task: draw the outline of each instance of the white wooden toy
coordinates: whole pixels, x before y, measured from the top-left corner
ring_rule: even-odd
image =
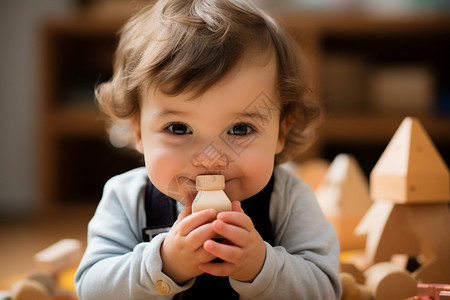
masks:
[[[77,266],[80,261],[81,257],[83,253],[83,247],[81,241],[74,239],[63,239],[34,255],[34,259],[37,269],[47,270],[55,274],[59,273],[62,270],[71,267]]]
[[[196,188],[198,192],[193,202],[192,207],[192,212],[200,211],[206,209],[212,208],[218,213],[224,211],[231,211],[232,207],[231,203],[229,199],[223,190],[225,187],[225,179],[223,175],[202,175],[196,177]]]

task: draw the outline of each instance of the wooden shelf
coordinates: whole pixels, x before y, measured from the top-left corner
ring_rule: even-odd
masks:
[[[383,143],[387,143],[392,137],[405,116],[386,116],[375,114],[363,114],[358,115],[354,114],[344,114],[332,116],[324,120],[318,130],[318,135],[320,140],[335,143],[366,143],[370,144]],[[429,116],[416,116],[420,121],[434,142],[450,142],[450,117]]]

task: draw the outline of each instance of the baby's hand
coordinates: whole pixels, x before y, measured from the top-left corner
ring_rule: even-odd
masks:
[[[204,243],[215,235],[211,221],[216,215],[215,210],[211,209],[201,211],[191,214],[191,206],[186,206],[180,214],[177,220],[168,233],[161,247],[161,256],[163,264],[163,272],[175,281],[176,283],[181,284],[203,273],[203,271],[199,269],[199,265],[213,260],[216,256],[207,252],[203,247]]]
[[[232,204],[232,212],[222,212],[218,214],[217,219],[212,223],[212,227],[215,232],[227,239],[230,243],[219,243],[212,240],[205,241],[203,248],[213,256],[221,258],[225,262],[221,263],[213,263],[207,262],[200,265],[199,268],[205,272],[215,276],[229,276],[237,280],[249,282],[253,281],[260,271],[264,263],[266,252],[265,243],[254,227],[252,220],[243,211],[239,202],[235,200]]]

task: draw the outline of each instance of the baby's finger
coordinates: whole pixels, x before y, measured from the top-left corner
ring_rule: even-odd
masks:
[[[202,247],[201,247],[195,251],[195,260],[201,263],[208,263],[212,261],[217,258],[217,257],[212,254],[208,252]]]
[[[201,225],[188,233],[185,238],[186,243],[192,246],[196,249],[201,248],[206,240],[212,239],[216,234],[216,233],[213,229],[213,227],[212,223],[207,223],[202,225]]]
[[[202,271],[211,275],[216,276],[230,276],[230,274],[232,274],[235,269],[235,265],[227,262],[219,263],[214,263],[208,262],[210,263],[204,263],[199,265],[198,268]]]
[[[203,244],[203,248],[208,252],[214,256],[215,256],[224,260],[225,262],[232,263],[236,262],[240,257],[242,253],[242,249],[233,245],[223,244],[225,243],[219,243],[212,240],[208,240]]]
[[[220,220],[215,220],[212,225],[214,232],[223,237],[233,244],[242,247],[247,243],[248,243],[248,239],[249,233],[246,229],[230,224],[228,224]]]
[[[179,221],[177,225],[177,229],[178,233],[182,236],[186,236],[192,231],[196,228],[204,224],[209,222],[216,217],[216,211],[213,209],[207,209],[194,213],[193,213],[187,216],[183,219]]]
[[[242,228],[250,232],[254,229],[254,226],[252,220],[244,213],[233,211],[231,212],[221,212],[217,215],[217,219],[222,221],[228,224],[231,224]]]
[[[232,204],[232,211],[240,212],[244,213],[244,212],[241,206],[241,202],[239,201],[233,201]]]

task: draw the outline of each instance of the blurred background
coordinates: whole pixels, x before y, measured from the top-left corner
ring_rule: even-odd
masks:
[[[86,224],[101,196],[103,186],[108,178],[142,164],[140,156],[131,149],[113,147],[105,128],[105,121],[94,104],[94,85],[110,78],[112,71],[112,59],[117,39],[116,32],[131,15],[147,1],[39,0],[0,1],[0,146],[0,226],[0,246],[10,242],[13,234],[26,235],[34,223],[26,223],[31,220],[39,220],[40,235],[55,227],[53,221],[59,218],[76,227],[67,231],[77,237],[84,237]],[[265,8],[290,31],[303,50],[311,69],[312,91],[310,97],[320,101],[326,110],[325,119],[319,128],[317,141],[298,161],[316,158],[331,160],[339,153],[349,153],[355,156],[367,176],[405,116],[418,116],[448,165],[450,158],[450,1],[439,0],[254,0]],[[13,224],[26,224],[14,234],[9,230]],[[49,242],[49,238],[36,240],[35,248]],[[55,236],[68,235],[61,229]]]

